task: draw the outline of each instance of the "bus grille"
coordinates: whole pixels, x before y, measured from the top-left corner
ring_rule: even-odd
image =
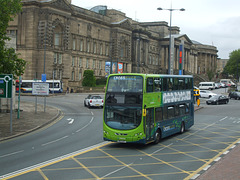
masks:
[[[115,133],[115,135],[120,136],[127,136],[129,134],[119,133]]]

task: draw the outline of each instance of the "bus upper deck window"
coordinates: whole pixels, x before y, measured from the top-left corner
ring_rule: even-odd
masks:
[[[147,92],[153,92],[153,78],[148,78],[147,81]]]

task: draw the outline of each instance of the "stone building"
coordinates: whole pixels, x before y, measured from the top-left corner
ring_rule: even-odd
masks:
[[[105,62],[115,62],[123,64],[123,72],[158,73],[168,73],[169,29],[167,22],[137,22],[126,16],[125,13],[113,9],[109,9],[105,6],[97,6],[89,10],[78,7],[71,4],[71,0],[22,0],[23,6],[22,11],[9,26],[9,31],[15,31],[17,36],[16,41],[16,48],[18,53],[20,53],[22,58],[28,61],[28,66],[22,79],[41,79],[41,74],[46,73],[48,79],[59,79],[63,81],[63,88],[71,87],[74,91],[78,91],[81,86],[84,70],[89,69],[93,69],[96,78],[105,77]],[[172,27],[172,38],[174,38],[174,59],[173,64],[174,74],[178,74],[179,65],[178,61],[179,57],[179,47],[180,43],[184,43],[184,54],[183,69],[185,74],[203,74],[210,70],[215,71],[217,56],[217,51],[216,47],[203,45],[194,41],[190,40],[186,34],[180,34],[180,27]]]

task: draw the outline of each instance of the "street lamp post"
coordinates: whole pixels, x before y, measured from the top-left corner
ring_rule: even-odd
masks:
[[[171,46],[173,45],[171,44],[172,42],[171,43],[172,39],[172,36],[171,38],[172,34],[171,30],[172,28],[171,29],[172,19],[172,11],[177,11],[175,10],[181,11],[185,11],[185,9],[184,8],[178,9],[172,9],[172,5],[171,3],[171,8],[169,9],[164,9],[159,7],[159,8],[156,9],[159,10],[166,10],[170,11],[170,23],[169,38],[169,50],[168,65],[168,74],[173,74],[173,70],[171,66],[172,66],[172,57],[174,53],[174,48],[173,51]]]

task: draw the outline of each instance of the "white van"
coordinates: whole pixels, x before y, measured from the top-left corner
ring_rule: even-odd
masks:
[[[229,86],[236,87],[236,84],[229,79],[222,79],[221,78],[220,83],[224,83],[226,86],[227,87],[231,87]]]
[[[200,82],[199,85],[199,89],[202,90],[211,90],[215,89],[215,83],[213,82]]]

